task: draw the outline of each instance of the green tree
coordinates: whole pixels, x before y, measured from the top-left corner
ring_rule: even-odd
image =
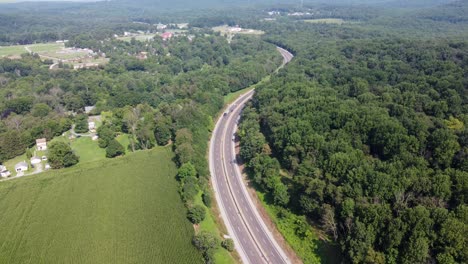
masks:
[[[196,205],[190,208],[189,208],[187,216],[190,221],[195,224],[198,224],[204,220],[206,216],[206,211],[204,207],[200,205]]]
[[[52,168],[56,169],[73,166],[79,162],[79,157],[74,153],[69,145],[65,143],[60,141],[56,141],[49,144],[48,152],[48,156],[49,162]]]
[[[88,132],[89,129],[88,124],[88,119],[86,115],[82,114],[75,116],[75,132],[80,133],[84,133]]]
[[[218,248],[220,243],[219,239],[213,234],[206,231],[203,231],[193,237],[193,243],[197,249],[201,251],[207,263],[212,263],[213,259],[214,250]]]
[[[41,103],[39,103],[34,105],[31,111],[32,115],[36,117],[46,117],[52,110],[47,104]]]
[[[177,176],[179,180],[183,181],[185,179],[189,177],[196,177],[197,173],[195,168],[190,161],[189,163],[184,163],[178,170]]]
[[[106,157],[108,158],[112,158],[123,155],[125,154],[125,150],[123,146],[115,139],[111,139],[113,140],[110,140],[107,147],[106,148]]]
[[[234,242],[232,239],[228,238],[229,239],[226,239],[221,243],[222,247],[229,251],[230,252],[234,251],[235,247]]]
[[[106,125],[102,125],[97,129],[97,133],[99,137],[99,142],[98,140],[99,147],[104,148],[105,148],[108,146],[109,142],[113,140],[115,137],[115,133],[110,126]]]

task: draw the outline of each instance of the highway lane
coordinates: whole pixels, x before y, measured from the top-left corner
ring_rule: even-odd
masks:
[[[220,210],[230,236],[233,238],[237,249],[244,263],[289,263],[289,260],[284,252],[275,240],[273,236],[266,226],[256,209],[241,178],[241,173],[236,161],[234,137],[237,129],[237,123],[239,119],[243,108],[245,104],[253,95],[254,91],[252,90],[243,95],[230,105],[225,113],[218,121],[214,130],[210,144],[210,170],[212,175],[213,185]],[[282,67],[292,59],[293,55],[284,49],[278,48],[283,57],[283,62]]]

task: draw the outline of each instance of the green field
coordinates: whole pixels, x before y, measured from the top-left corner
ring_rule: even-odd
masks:
[[[142,34],[140,35],[133,36],[119,37],[116,39],[120,40],[130,42],[132,38],[135,38],[135,40],[145,42],[143,41],[148,41],[153,39],[156,35],[157,34]]]
[[[177,183],[175,179],[176,169],[170,148],[157,148],[151,151],[143,151],[112,160],[85,163],[69,169],[49,172],[30,177],[0,183],[0,208],[1,212],[0,241],[0,263],[201,263],[202,259],[197,250],[190,244],[194,231],[192,226],[186,218],[186,211],[179,197]]]
[[[311,19],[303,20],[304,22],[318,24],[336,24],[340,25],[346,22],[346,21],[342,19],[331,18],[327,18],[325,19]]]
[[[0,57],[9,56],[18,56],[25,53],[28,53],[25,48],[25,46],[19,45],[15,46],[0,46]]]

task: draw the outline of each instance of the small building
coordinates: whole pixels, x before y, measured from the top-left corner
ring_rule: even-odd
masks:
[[[18,172],[23,172],[28,170],[29,168],[28,164],[24,161],[22,162],[21,162],[15,165],[15,171]]]
[[[89,122],[88,123],[88,127],[89,131],[94,132],[95,132],[96,128],[95,122],[91,122],[93,121]]]
[[[158,31],[159,30],[163,30],[167,28],[167,25],[160,23],[156,25]]]
[[[98,135],[94,135],[93,137],[92,135],[92,140],[95,141],[99,139],[99,136]]]
[[[48,160],[46,156],[42,156],[42,158],[40,158],[44,161],[47,161]]]
[[[49,165],[48,162],[45,166],[46,171],[47,170],[51,169],[50,163]]]
[[[6,169],[8,168],[4,167],[6,166],[0,165],[0,176],[3,178],[9,177],[11,174],[11,172]]]
[[[173,34],[174,33],[168,32],[164,32],[166,33],[162,33],[161,36],[164,41],[169,39],[172,38]]]
[[[40,139],[36,139],[36,149],[39,151],[43,151],[47,150],[47,142],[46,138],[42,138]]]
[[[41,163],[41,158],[40,158],[36,156],[32,157],[30,161],[31,161],[31,164],[35,165]]]
[[[10,176],[11,176],[11,172],[7,170],[3,170],[5,171],[0,171],[0,175],[2,178],[6,178]]]

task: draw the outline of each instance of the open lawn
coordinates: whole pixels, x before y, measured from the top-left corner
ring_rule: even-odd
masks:
[[[241,34],[258,35],[262,35],[266,32],[260,31],[262,30],[249,29],[245,29],[243,28],[239,31],[238,32],[235,28],[227,26],[228,25],[222,25],[224,26],[219,26],[211,28],[215,31],[218,32],[219,32],[222,34]]]
[[[142,41],[152,40],[156,34],[140,34],[142,35],[130,36],[119,37],[116,39],[128,42],[130,42],[132,38],[135,38],[135,40]]]
[[[20,45],[16,45],[18,46],[0,46],[0,57],[20,56],[21,54],[28,53],[24,46]]]
[[[0,183],[0,222],[0,242],[1,248],[0,263],[201,263],[202,259],[199,253],[190,243],[194,232],[192,226],[186,218],[186,211],[179,197],[177,183],[175,179],[176,167],[172,161],[173,155],[170,148],[157,148],[151,151],[142,151],[118,159],[85,163],[69,169],[49,172],[35,176]]]
[[[100,57],[96,58],[90,56],[89,51],[81,49],[65,48],[65,43],[57,43],[53,42],[51,43],[44,43],[24,45],[4,46],[0,46],[0,57],[19,58],[21,54],[27,53],[30,51],[39,54],[42,59],[52,59],[55,63],[62,59],[67,64],[71,64],[74,66],[85,66],[89,64],[103,64],[107,63],[109,59]]]
[[[318,24],[336,24],[340,25],[346,22],[346,21],[342,19],[331,18],[327,18],[325,19],[311,19],[303,20],[304,22]]]

